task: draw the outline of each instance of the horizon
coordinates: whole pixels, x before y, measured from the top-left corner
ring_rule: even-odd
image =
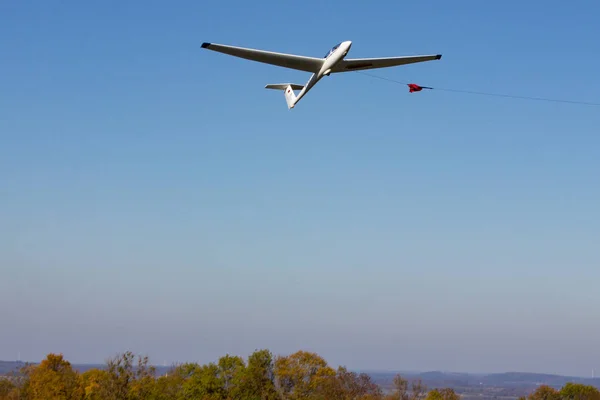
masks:
[[[595,380],[600,381],[600,377],[596,376],[590,376],[570,375],[558,374],[530,371],[513,371],[509,370],[501,372],[478,372],[456,371],[451,371],[435,369],[429,370],[393,369],[389,370],[354,368],[348,368],[349,370],[357,372],[364,372],[368,374],[398,374],[415,375],[433,373],[441,373],[447,375],[459,375],[484,376],[510,374],[535,375],[543,375],[559,377]],[[205,363],[198,361],[187,361],[167,363],[167,365],[160,363],[153,363],[150,356],[150,365],[165,369],[171,368],[176,365],[187,362],[196,363]],[[106,362],[89,362],[77,363],[71,362],[67,359],[73,367],[82,366],[105,366]],[[37,364],[42,361],[18,361],[4,360],[0,359],[0,363],[12,363],[29,364],[27,363]],[[216,359],[211,361],[205,361],[206,363],[211,362],[216,362]],[[247,356],[240,356],[246,361]],[[329,365],[337,368],[339,365]]]

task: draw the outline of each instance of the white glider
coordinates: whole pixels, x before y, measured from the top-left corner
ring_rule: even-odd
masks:
[[[302,97],[322,78],[333,73],[348,72],[353,71],[396,66],[441,59],[441,54],[433,55],[408,56],[379,58],[344,59],[352,45],[352,41],[345,41],[333,47],[324,58],[319,58],[288,54],[212,43],[203,43],[201,47],[207,49],[226,54],[246,59],[283,67],[313,73],[305,85],[287,83],[266,85],[265,88],[269,89],[284,90],[285,98],[289,109],[293,108]],[[297,97],[294,90],[301,90]]]

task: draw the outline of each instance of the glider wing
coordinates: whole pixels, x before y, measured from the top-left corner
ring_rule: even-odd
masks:
[[[406,56],[399,57],[379,58],[346,59],[341,61],[338,67],[337,67],[331,72],[345,72],[370,69],[383,68],[409,64],[435,60],[440,60],[442,56],[440,53],[436,55]]]
[[[309,72],[318,72],[323,64],[324,60],[320,58],[309,57],[261,50],[209,43],[204,42],[201,47],[207,49],[226,54],[250,60],[278,66],[298,70]]]

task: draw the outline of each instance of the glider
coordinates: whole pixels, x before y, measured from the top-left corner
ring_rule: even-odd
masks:
[[[287,104],[289,109],[293,109],[298,102],[318,81],[332,73],[338,73],[396,66],[441,59],[442,54],[375,58],[345,59],[352,45],[352,41],[345,41],[336,45],[322,58],[311,57],[289,54],[204,42],[200,47],[249,60],[312,73],[310,78],[305,85],[289,83],[269,84],[264,87],[268,89],[283,90]],[[295,94],[294,90],[300,90],[299,95]]]

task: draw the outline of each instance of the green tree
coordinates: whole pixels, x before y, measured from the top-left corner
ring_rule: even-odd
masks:
[[[206,365],[194,367],[189,377],[183,384],[181,400],[193,400],[197,399],[210,400],[217,400],[224,399],[226,394],[219,375],[219,366],[213,362]]]
[[[217,366],[218,366],[218,376],[226,399],[242,399],[242,387],[246,366],[242,358],[238,356],[232,356],[228,354],[219,359]]]
[[[257,350],[248,357],[247,365],[245,369],[241,387],[242,397],[247,400],[274,400],[278,398],[274,382],[274,365],[272,353],[265,349],[261,350]]]
[[[568,383],[559,391],[560,395],[563,400],[600,400],[600,394],[599,390],[595,387],[590,385],[586,385],[573,383]]]
[[[154,387],[153,393],[148,398],[148,400],[177,400],[183,398],[183,387],[185,380],[189,378],[193,372],[198,366],[197,364],[190,363],[187,363],[174,366],[164,375],[157,378]]]
[[[456,394],[454,390],[450,388],[446,388],[442,389],[434,389],[428,392],[424,400],[460,400],[460,395]]]

